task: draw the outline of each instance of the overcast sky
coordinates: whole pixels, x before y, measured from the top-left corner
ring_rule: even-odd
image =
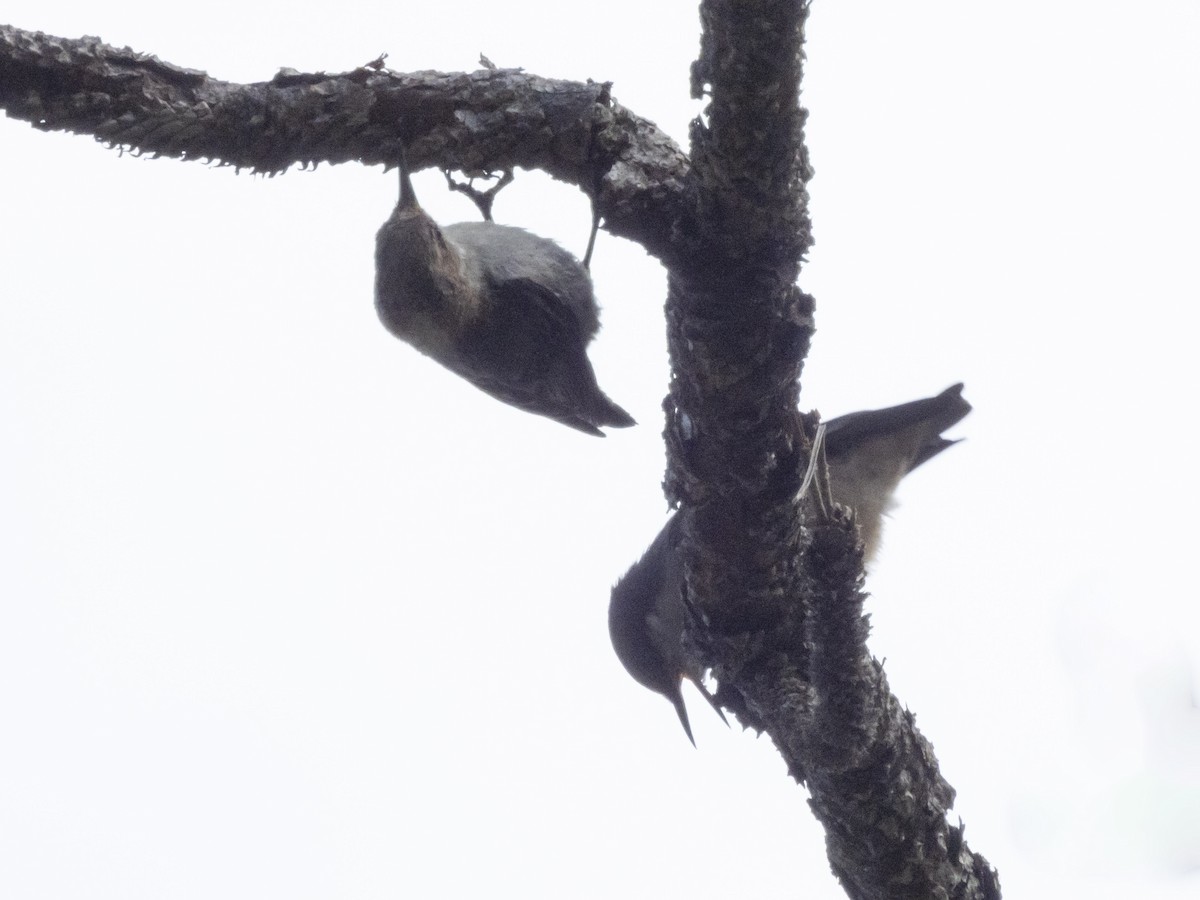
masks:
[[[601,385],[642,424],[599,441],[493,401],[394,339],[378,324],[372,302],[374,233],[395,202],[396,176],[352,164],[266,179],[199,164],[121,156],[92,140],[0,120],[5,182],[0,214],[0,890],[5,898],[631,897],[844,897],[829,873],[821,833],[768,739],[725,727],[689,692],[698,750],[689,746],[668,703],[631,681],[612,654],[605,621],[609,587],[653,538],[663,519],[664,272],[636,246],[601,235],[593,268],[605,326],[591,353]],[[961,379],[975,410],[953,433],[967,439],[907,480],[870,579],[871,647],[937,752],[971,844],[998,867],[1007,897],[1195,898],[1200,882],[1200,608],[1195,591],[1198,430],[1193,426],[1200,235],[1200,7],[1194,1],[969,3],[817,0],[810,21],[805,84],[816,243],[800,282],[818,301],[818,332],[804,374],[802,405],[832,415],[928,396]],[[195,6],[8,0],[0,20],[69,37],[91,34],[233,82],[267,80],[281,67],[344,72],[387,52],[392,69],[471,70],[480,55],[545,76],[612,81],[614,97],[685,143],[698,24],[693,3],[295,3],[215,0]],[[494,212],[582,254],[591,218],[578,190],[521,172]],[[442,222],[474,218],[474,208],[428,172],[416,179],[423,204]]]

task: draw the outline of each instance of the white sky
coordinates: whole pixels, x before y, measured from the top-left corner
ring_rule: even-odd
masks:
[[[844,897],[828,873],[821,834],[769,742],[724,726],[691,694],[698,750],[689,747],[668,704],[630,681],[611,653],[605,622],[609,587],[651,540],[663,518],[660,403],[666,380],[662,270],[636,247],[602,236],[593,269],[606,324],[591,354],[604,389],[643,424],[599,441],[495,403],[392,338],[377,323],[372,302],[374,233],[395,200],[395,177],[349,164],[267,180],[195,164],[123,158],[88,140],[1,122],[5,179],[0,226],[0,894],[7,898],[634,897]],[[1200,6],[1193,2],[817,2],[810,22],[806,86],[817,242],[800,283],[818,297],[819,332],[805,374],[803,403],[831,415],[923,397],[961,379],[976,410],[955,432],[969,439],[909,479],[871,580],[872,648],[938,753],[972,845],[997,865],[1008,897],[1194,897],[1200,884],[1200,609],[1194,587],[1197,434],[1192,419],[1198,317]],[[89,33],[231,81],[267,80],[279,67],[343,72],[387,50],[393,69],[475,69],[478,54],[546,76],[613,81],[617,99],[686,140],[687,70],[698,43],[694,4],[609,1],[439,4],[210,2],[193,7],[8,0],[0,20],[69,37]],[[579,192],[527,173],[498,200],[496,215],[583,250],[590,216]],[[441,221],[472,218],[473,209],[428,172],[416,187]]]

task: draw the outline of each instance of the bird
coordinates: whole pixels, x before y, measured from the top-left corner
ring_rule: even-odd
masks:
[[[869,562],[878,550],[884,514],[891,508],[893,492],[905,475],[957,442],[941,435],[971,412],[960,382],[937,395],[888,408],[851,413],[824,422],[824,450],[828,464],[830,492],[834,501],[853,510],[864,550],[864,562]],[[682,693],[682,680],[691,680],[723,718],[717,699],[703,686],[704,671],[684,650],[683,637],[691,611],[685,599],[683,556],[679,550],[684,512],[672,514],[648,549],[612,589],[609,608],[609,632],[617,657],[635,681],[665,697],[673,706],[690,741],[695,744]]]
[[[588,271],[568,252],[554,242],[519,228],[489,222],[466,222],[440,227],[421,207],[414,193],[404,152],[400,152],[400,195],[394,211],[376,233],[375,307],[382,323],[391,333],[498,400],[596,436],[605,436],[600,427],[629,427],[637,422],[600,389],[585,349],[599,330],[599,310]]]
[[[689,741],[696,746],[681,688],[683,677],[692,680],[723,720],[724,715],[716,701],[703,686],[703,672],[683,651],[681,642],[689,613],[682,594],[684,576],[682,555],[678,550],[681,517],[673,514],[644,554],[613,587],[609,607],[609,631],[616,654],[628,672],[637,682],[667,698],[672,704]]]
[[[881,409],[855,412],[831,419],[826,423],[825,444],[832,496],[835,501],[853,510],[864,547],[864,562],[870,563],[879,549],[884,514],[892,509],[894,491],[905,476],[958,441],[942,437],[942,433],[963,419],[973,409],[962,395],[963,385],[958,382],[935,396]]]

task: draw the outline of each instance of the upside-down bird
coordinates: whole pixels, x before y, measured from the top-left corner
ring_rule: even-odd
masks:
[[[936,396],[888,408],[851,413],[825,422],[824,446],[829,472],[829,485],[833,500],[852,509],[864,547],[864,561],[869,561],[878,549],[883,517],[890,507],[892,495],[904,476],[957,441],[942,437],[942,433],[968,415],[972,407],[962,396],[962,384],[954,385]],[[644,686],[666,697],[673,705],[688,737],[694,743],[681,688],[683,678],[692,680],[719,713],[716,701],[702,685],[703,670],[685,652],[682,640],[691,611],[685,597],[683,558],[679,548],[682,513],[671,517],[640,560],[631,567],[612,590],[609,612],[610,634],[616,654],[630,675]]]
[[[636,422],[600,390],[585,349],[599,329],[599,311],[588,272],[572,255],[553,242],[518,228],[487,222],[464,222],[440,228],[420,206],[414,194],[407,163],[401,154],[399,203],[377,233],[375,303],[380,319],[390,332],[495,398],[526,411],[542,415],[592,435],[603,436],[600,426],[627,427]]]

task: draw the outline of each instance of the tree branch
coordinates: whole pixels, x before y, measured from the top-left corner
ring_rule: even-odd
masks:
[[[853,523],[840,509],[827,518],[795,500],[813,426],[797,413],[799,378],[812,331],[813,301],[795,287],[801,258],[811,244],[805,183],[811,175],[803,140],[804,111],[797,105],[807,4],[796,0],[704,0],[701,56],[693,66],[693,94],[710,96],[705,121],[693,124],[689,191],[695,211],[684,217],[685,264],[670,268],[667,327],[674,379],[667,400],[668,498],[683,505],[687,588],[702,627],[692,621],[689,637],[720,680],[720,699],[752,726],[770,733],[796,779],[808,783],[813,810],[826,829],[830,864],[852,898],[999,897],[998,877],[985,859],[966,848],[961,829],[946,820],[954,790],[941,778],[933,752],[887,684],[881,666],[867,650],[868,620],[863,614],[862,557]]]
[[[954,791],[941,777],[933,754],[867,649],[861,557],[852,523],[841,513],[821,519],[795,500],[814,422],[798,413],[800,373],[813,328],[813,300],[796,287],[800,260],[811,244],[805,184],[812,174],[803,140],[804,112],[797,104],[806,3],[798,0],[704,0],[702,50],[692,72],[693,94],[711,98],[703,120],[693,124],[690,159],[657,127],[614,102],[606,84],[547,80],[515,70],[397,73],[373,63],[342,74],[281,72],[269,81],[238,85],[89,38],[69,40],[0,25],[0,107],[40,129],[73,131],[135,152],[236,166],[274,174],[300,162],[395,164],[402,143],[414,168],[432,165],[476,174],[516,166],[541,169],[588,192],[611,233],[637,241],[669,267],[668,337],[674,375],[667,400],[668,496],[688,513],[683,530],[688,589],[705,627],[690,636],[721,681],[721,698],[748,724],[770,733],[826,829],[831,864],[852,898],[999,897],[997,875],[946,819]]]
[[[471,73],[391,72],[372,64],[341,74],[280,72],[270,81],[236,85],[89,37],[72,40],[0,25],[0,108],[40,129],[88,134],[109,145],[153,155],[210,162],[274,174],[296,164],[359,162],[394,166],[403,142],[414,170],[432,165],[477,174],[516,166],[541,169],[591,195],[610,232],[637,242],[659,258],[669,257],[671,225],[683,200],[683,180],[690,165],[681,149],[656,126],[613,101],[607,84],[546,79],[516,70],[481,70]]]

